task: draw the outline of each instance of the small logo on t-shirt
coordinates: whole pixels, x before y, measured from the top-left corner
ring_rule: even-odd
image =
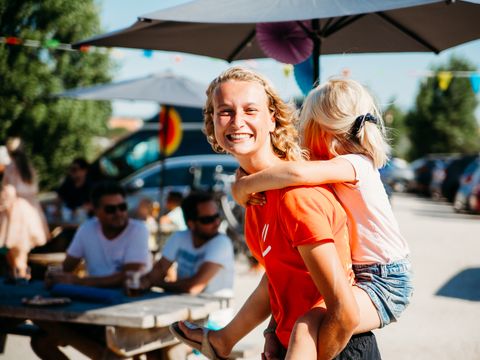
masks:
[[[266,240],[267,235],[269,227],[269,224],[265,224],[262,231],[262,239],[264,243]],[[263,258],[264,257],[270,252],[271,248],[270,244],[262,253]]]
[[[269,227],[269,224],[265,224],[262,231],[262,238],[264,242],[265,242]]]

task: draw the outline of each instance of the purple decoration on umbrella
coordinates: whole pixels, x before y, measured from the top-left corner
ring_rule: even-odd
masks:
[[[280,62],[290,64],[297,64],[302,62],[310,56],[313,50],[313,42],[303,28],[297,22],[294,21],[290,22],[266,23],[258,23],[256,26],[256,36],[261,48],[266,55]],[[309,21],[301,22],[306,29],[310,29]]]

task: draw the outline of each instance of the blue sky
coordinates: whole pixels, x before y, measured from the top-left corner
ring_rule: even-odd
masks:
[[[405,111],[413,105],[422,76],[419,74],[429,69],[431,65],[443,63],[453,54],[460,55],[467,58],[480,69],[480,39],[445,51],[438,55],[421,53],[370,54],[350,55],[324,55],[321,59],[321,78],[325,79],[330,76],[340,74],[344,69],[348,69],[351,77],[367,85],[384,106],[393,99]],[[200,81],[206,84],[223,70],[230,66],[226,61],[187,54],[155,51],[152,57],[145,57],[142,51],[118,48],[116,59],[119,66],[113,81],[140,77],[169,69],[175,73]],[[101,10],[100,14],[102,26],[105,32],[115,30],[129,26],[135,22],[137,17],[172,4],[187,2],[183,0],[97,0]],[[269,78],[284,98],[301,94],[293,75],[286,77],[284,73],[284,65],[273,60],[261,59],[249,64]],[[122,116],[150,117],[159,107],[155,104],[144,102],[136,102],[114,101],[113,106],[114,114]],[[480,118],[480,107],[477,111],[477,118]]]

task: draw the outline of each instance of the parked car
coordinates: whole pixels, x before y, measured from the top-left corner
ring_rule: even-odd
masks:
[[[127,201],[130,209],[136,208],[140,199],[146,197],[153,200],[157,200],[164,203],[167,194],[171,191],[176,191],[186,194],[192,189],[211,190],[222,190],[225,186],[229,176],[233,182],[235,171],[239,167],[238,163],[232,156],[216,154],[217,155],[194,155],[168,158],[162,163],[158,161],[143,168],[128,176],[120,182],[127,192]]]
[[[472,212],[476,213],[480,213],[480,165],[473,174],[471,182],[472,186],[472,188],[471,192],[468,197],[469,210]]]
[[[448,159],[452,157],[452,154],[430,154],[413,161],[410,166],[414,174],[414,178],[409,188],[412,192],[415,192],[423,195],[430,196],[431,192],[430,188],[434,175],[435,170],[444,166],[445,162],[449,161]]]
[[[454,155],[436,160],[434,167],[432,171],[432,179],[429,187],[430,191],[430,195],[434,200],[439,200],[443,198],[442,191],[442,185],[446,177],[446,170],[450,163],[458,158],[458,155]]]
[[[479,174],[478,176],[480,179],[480,157],[478,157],[470,163],[466,168],[462,174],[459,181],[460,185],[454,199],[453,204],[454,210],[458,212],[466,211],[470,211],[469,197],[472,193],[475,184],[474,180],[475,180],[474,176],[477,171]]]
[[[442,192],[442,196],[448,200],[446,201],[453,202],[455,195],[456,194],[460,185],[460,178],[463,173],[469,164],[475,160],[478,156],[478,154],[470,154],[466,155],[463,155],[456,159],[451,162],[447,167],[445,171],[445,178],[442,184],[441,188]]]
[[[167,195],[170,191],[177,191],[186,195],[191,189],[212,190],[218,202],[225,222],[224,229],[233,241],[236,252],[247,252],[243,234],[244,220],[244,209],[235,202],[231,195],[230,186],[235,178],[235,172],[239,165],[235,158],[229,155],[214,154],[216,155],[196,155],[168,158],[163,163],[159,162],[154,163],[130,175],[120,182],[127,192],[127,202],[129,207],[133,212],[142,198],[146,198],[159,201],[163,206]]]
[[[414,178],[413,170],[410,167],[409,163],[405,160],[400,158],[395,157],[390,159],[386,165],[380,170],[381,178],[384,183],[386,188],[389,187],[396,192],[405,192]]]
[[[119,140],[99,156],[91,165],[90,174],[94,180],[101,179],[107,179],[120,180],[150,164],[160,160],[159,124],[158,115],[146,121],[143,127]],[[202,154],[215,154],[202,131],[203,123],[203,114],[201,108],[172,107],[169,112],[174,115],[179,122],[179,127],[174,134],[176,145],[166,157],[173,157]]]

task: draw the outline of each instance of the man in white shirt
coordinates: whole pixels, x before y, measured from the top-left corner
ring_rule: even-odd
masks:
[[[234,265],[234,255],[232,241],[225,235],[218,232],[221,221],[218,206],[211,194],[203,192],[193,192],[184,199],[181,206],[188,230],[175,232],[167,241],[162,251],[162,257],[154,266],[151,272],[142,277],[142,288],[158,286],[170,292],[197,294],[209,294],[231,299],[233,295]],[[171,347],[161,349],[160,353],[164,353],[164,357],[170,360],[185,359],[191,349],[182,343]],[[209,319],[209,324],[216,328],[223,326],[233,317],[233,309],[229,308],[210,314]],[[177,279],[171,282],[166,279],[167,274],[175,262],[177,266]],[[158,351],[149,354],[148,359],[160,356]]]
[[[200,192],[193,192],[182,201],[182,210],[189,230],[175,232],[167,241],[162,251],[162,257],[154,266],[151,272],[142,277],[142,287],[147,288],[154,285],[162,287],[165,291],[196,294],[203,293],[221,296],[231,297],[233,293],[234,265],[234,256],[232,242],[227,236],[218,232],[221,221],[218,206],[211,194]],[[177,265],[177,279],[173,281],[166,281],[167,272],[176,261]]]
[[[95,186],[92,191],[91,198],[94,209],[95,217],[82,224],[76,233],[67,251],[67,256],[63,263],[63,272],[52,274],[47,274],[46,282],[47,286],[57,283],[76,284],[97,287],[123,287],[127,271],[148,271],[151,267],[151,259],[148,247],[148,230],[143,222],[128,218],[127,209],[124,190],[115,182],[102,182]],[[32,349],[42,359],[60,359],[65,356],[56,346],[69,344],[91,358],[103,358],[106,349],[101,340],[102,336],[96,336],[104,333],[103,329],[87,325],[89,329],[83,332],[80,325],[64,325],[52,323],[38,323],[48,334],[32,338]],[[80,277],[73,273],[82,261],[85,261],[88,276]],[[93,341],[91,337],[97,338]]]

